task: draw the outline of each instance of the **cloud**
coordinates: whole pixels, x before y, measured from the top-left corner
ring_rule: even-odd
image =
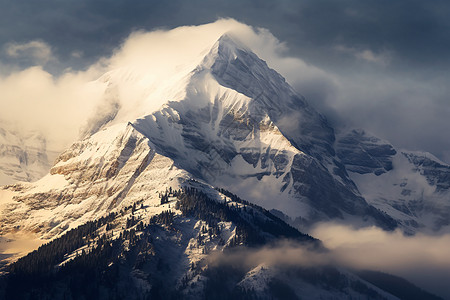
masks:
[[[357,229],[345,225],[333,223],[321,223],[312,230],[311,234],[322,241],[327,250],[317,250],[308,245],[289,240],[281,240],[271,245],[258,248],[240,248],[224,253],[212,253],[208,259],[212,265],[230,265],[248,270],[261,265],[272,267],[281,271],[286,267],[312,267],[333,266],[350,270],[370,270],[383,272],[401,277],[428,291],[446,298],[450,295],[450,289],[448,285],[450,278],[450,258],[447,253],[450,246],[450,234],[432,235],[419,234],[414,236],[406,236],[399,231],[387,232],[375,227],[361,228]]]
[[[1,1],[0,6],[0,44],[15,39],[23,40],[40,38],[56,46],[61,57],[68,57],[74,49],[85,49],[87,60],[109,55],[111,49],[134,29],[172,28],[188,24],[196,25],[211,22],[220,17],[231,17],[246,23],[268,28],[277,36],[296,50],[297,54],[316,64],[322,62],[321,67],[332,64],[340,68],[349,61],[333,55],[330,50],[337,42],[346,45],[356,45],[362,49],[370,49],[375,53],[387,46],[398,54],[401,67],[415,67],[430,64],[436,67],[448,67],[450,63],[448,49],[450,42],[450,37],[448,33],[450,4],[444,0],[429,1],[401,0],[390,6],[382,1],[365,1],[347,0],[338,3],[334,1],[305,1],[287,0],[277,3],[269,0],[247,1],[192,0],[188,2],[179,0],[167,2],[145,1],[137,1],[131,5],[125,0],[117,0],[112,4],[105,0],[93,1],[84,0],[63,2],[54,0],[49,0],[44,3]]]
[[[18,57],[29,55],[39,63],[39,65],[16,71],[0,77],[0,116],[4,123],[14,124],[17,129],[24,131],[34,130],[42,132],[49,140],[52,147],[62,150],[78,137],[78,133],[88,120],[96,121],[89,117],[94,113],[100,117],[103,104],[109,107],[112,100],[107,97],[115,97],[113,107],[121,107],[115,121],[122,122],[131,121],[145,111],[151,112],[161,106],[161,97],[158,93],[159,89],[178,80],[197,66],[216,41],[225,33],[231,33],[253,50],[272,67],[282,72],[292,83],[308,90],[307,86],[312,86],[311,91],[320,86],[322,91],[327,90],[324,86],[333,86],[333,79],[325,72],[300,60],[286,55],[287,47],[272,35],[267,29],[255,28],[232,19],[220,19],[213,23],[196,26],[183,26],[171,30],[137,31],[131,33],[112,53],[109,57],[104,57],[84,70],[78,71],[67,69],[58,75],[52,74],[44,69],[44,65],[51,59],[52,54],[51,47],[43,42],[34,40],[23,44],[9,44],[6,50],[11,57]],[[107,76],[117,77],[109,81],[118,83],[114,91],[103,94],[108,84],[97,80],[105,71],[120,70]],[[82,53],[74,49],[72,56],[82,57]],[[88,128],[97,128],[92,123]]]
[[[50,46],[44,42],[38,40],[34,40],[26,43],[21,44],[15,43],[11,43],[7,44],[6,49],[6,53],[11,57],[16,58],[20,58],[27,57],[32,59],[36,63],[41,65],[45,65],[48,61],[52,59],[52,51]]]
[[[96,61],[83,70],[79,71],[65,70],[57,75],[45,70],[43,65],[51,51],[50,45],[34,40],[26,43],[10,45],[8,52],[12,55],[20,55],[27,51],[31,51],[36,59],[40,58],[41,64],[36,68],[10,72],[2,77],[4,91],[0,91],[3,115],[8,115],[11,121],[16,114],[19,126],[28,128],[37,126],[21,126],[20,122],[28,123],[27,118],[22,118],[18,111],[26,111],[33,106],[36,113],[32,119],[38,119],[39,115],[48,116],[43,110],[51,108],[53,120],[59,115],[63,116],[67,110],[61,103],[69,103],[70,93],[79,89],[64,90],[62,82],[68,83],[69,78],[78,78],[77,85],[81,85],[81,77],[87,82],[97,79],[104,71],[119,68],[128,68],[134,72],[145,72],[147,83],[157,86],[174,78],[173,76],[180,67],[194,66],[200,59],[199,53],[204,53],[223,33],[231,31],[270,66],[280,72],[295,89],[305,96],[312,105],[327,116],[338,127],[352,126],[365,128],[382,138],[390,140],[395,146],[432,152],[440,158],[447,161],[450,139],[443,137],[444,129],[449,127],[448,115],[450,111],[448,99],[449,90],[444,80],[436,81],[419,80],[403,76],[401,72],[396,75],[386,74],[386,69],[375,71],[351,73],[344,69],[339,71],[324,69],[293,56],[288,44],[279,41],[268,29],[247,25],[232,19],[221,19],[216,22],[197,26],[184,26],[169,30],[162,29],[150,31],[139,30],[131,33],[111,54]],[[359,45],[352,48],[343,46],[337,51],[334,44],[329,46],[335,51],[353,57],[357,61],[370,61],[369,65],[389,64],[389,68],[396,64],[397,57],[389,52]],[[28,96],[22,91],[23,96],[20,101],[12,100],[19,98],[9,93],[5,85],[14,83],[14,79],[25,78],[25,74],[34,74],[38,79],[47,83],[40,88],[44,103],[48,103],[53,96],[57,105],[35,107],[39,93]],[[143,98],[145,92],[141,82],[119,90],[122,106],[122,119],[130,117],[137,106],[148,100]],[[71,48],[69,56],[74,59],[82,59],[90,53]],[[96,100],[90,101],[85,97],[74,101],[78,103],[89,102],[84,106],[88,111]],[[63,122],[74,126],[82,120],[76,117],[72,123],[69,115]],[[0,62],[3,70],[17,70],[4,62]],[[64,140],[75,139],[76,135],[71,134],[63,136]],[[43,91],[46,86],[54,91],[46,95]],[[13,108],[18,106],[18,102],[22,105],[20,110]],[[75,111],[81,111],[83,106],[79,105]],[[338,45],[352,44],[344,41]],[[51,65],[58,65],[54,58]],[[32,101],[33,105],[27,105],[27,100]],[[66,132],[76,132],[75,128]],[[53,134],[55,140],[57,135]]]
[[[450,234],[432,235],[418,234],[414,236],[406,236],[398,230],[394,232],[387,232],[375,227],[356,229],[349,226],[331,223],[324,223],[319,225],[310,233],[315,237],[321,239],[326,247],[331,250],[335,261],[346,266],[358,269],[376,270],[393,274],[404,278],[423,288],[443,296],[450,296],[450,289],[447,284],[450,280],[450,259],[448,252],[450,245]]]
[[[0,117],[2,125],[24,135],[29,132],[38,132],[47,138],[48,147],[53,150],[61,150],[69,145],[78,135],[79,126],[92,111],[92,107],[102,95],[104,88],[101,84],[87,83],[96,77],[90,71],[80,72],[67,72],[61,76],[56,77],[44,70],[40,65],[22,70],[0,78]]]
[[[275,266],[279,267],[288,266],[312,267],[329,265],[334,263],[332,256],[328,253],[324,251],[316,251],[309,249],[308,245],[298,243],[298,242],[287,240],[282,240],[270,246],[255,248],[238,248],[225,253],[215,252],[208,258],[213,264],[230,264],[242,266],[242,267],[247,269],[262,264],[269,266]]]
[[[335,47],[335,49],[341,52],[354,56],[355,58],[363,60],[368,62],[377,64],[382,66],[386,66],[390,63],[391,59],[391,54],[387,51],[385,50],[379,53],[374,53],[372,50],[368,49],[359,49],[352,47],[348,47],[341,45],[339,45]]]
[[[208,258],[213,265],[219,265],[228,264],[234,266],[239,266],[247,270],[259,265],[271,266],[281,270],[285,267],[314,267],[329,266],[342,267],[351,270],[372,270],[392,274],[406,279],[421,288],[446,298],[450,295],[450,289],[448,285],[450,278],[450,259],[448,252],[450,245],[450,234],[432,235],[418,234],[414,236],[405,236],[401,231],[387,232],[375,227],[369,227],[356,229],[350,226],[333,223],[321,223],[312,230],[311,234],[315,237],[320,239],[328,250],[316,250],[307,245],[288,240],[282,240],[272,245],[253,249],[242,248],[224,253],[214,253]]]

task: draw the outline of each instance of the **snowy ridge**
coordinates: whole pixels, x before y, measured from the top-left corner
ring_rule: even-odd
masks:
[[[103,130],[94,135],[90,138],[74,144],[70,149],[61,154],[50,174],[35,183],[26,183],[7,186],[1,193],[11,193],[9,202],[4,206],[1,216],[1,230],[3,234],[17,230],[16,224],[18,220],[23,220],[19,228],[24,231],[40,232],[44,239],[51,238],[69,229],[116,210],[137,200],[145,199],[150,203],[157,200],[157,193],[163,186],[177,185],[177,178],[185,177],[186,172],[173,167],[173,162],[169,159],[156,154],[149,144],[147,139],[134,130],[131,125],[119,124]]]

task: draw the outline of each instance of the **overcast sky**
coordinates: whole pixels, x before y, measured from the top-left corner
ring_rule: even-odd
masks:
[[[338,127],[350,126],[363,127],[399,147],[429,151],[450,163],[450,75],[450,5],[448,1],[390,1],[386,0],[362,1],[255,1],[205,1],[195,0],[191,1],[97,0],[58,0],[24,1],[2,0],[0,4],[0,74],[3,78],[37,64],[56,77],[67,69],[84,70],[103,57],[108,57],[135,30],[169,29],[182,25],[198,25],[229,17],[251,26],[266,28],[287,47],[286,55],[297,57],[303,61],[324,71],[328,75],[322,80],[313,80],[293,83],[299,92],[306,96],[309,102],[323,113]]]

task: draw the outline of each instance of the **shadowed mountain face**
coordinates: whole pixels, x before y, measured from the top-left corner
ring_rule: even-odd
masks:
[[[369,136],[362,130],[353,130],[348,134],[339,139],[336,146],[337,150],[337,155],[341,160],[342,163],[346,165],[347,171],[353,172],[361,174],[373,173],[376,175],[380,175],[393,169],[392,160],[392,156],[397,153],[395,149],[390,144],[379,139],[373,136]]]

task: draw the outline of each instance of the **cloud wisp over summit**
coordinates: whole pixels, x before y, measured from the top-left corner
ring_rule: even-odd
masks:
[[[363,127],[399,147],[432,152],[446,162],[450,162],[450,137],[446,131],[450,126],[448,119],[450,108],[448,78],[450,63],[448,48],[450,41],[448,14],[450,7],[444,0],[427,3],[420,1],[399,1],[394,4],[387,1],[345,1],[338,3],[331,1],[283,1],[275,4],[271,1],[262,1],[257,5],[250,2],[229,1],[225,4],[219,1],[178,1],[167,3],[148,1],[136,1],[131,5],[125,1],[106,2],[102,1],[68,1],[64,4],[51,0],[45,4],[2,2],[0,12],[0,73],[3,79],[32,66],[39,66],[55,80],[69,72],[83,72],[103,59],[114,56],[120,44],[131,38],[134,32],[171,32],[170,28],[182,25],[199,25],[215,21],[219,17],[229,17],[260,28],[258,35],[267,37],[273,34],[278,39],[268,39],[268,43],[252,42],[253,50],[289,80],[291,84],[338,127]],[[272,52],[274,48],[276,56],[263,52]],[[289,68],[290,61],[295,63]]]
[[[49,139],[50,145],[60,150],[78,138],[77,134],[97,108],[102,105],[105,83],[96,79],[108,71],[126,69],[143,76],[153,85],[164,84],[165,81],[170,81],[183,68],[193,70],[219,38],[226,33],[231,33],[243,42],[273,68],[285,75],[293,84],[317,86],[323,85],[332,85],[333,78],[322,70],[306,63],[300,59],[285,56],[286,46],[277,39],[266,29],[252,27],[231,19],[221,19],[213,23],[197,26],[185,26],[170,30],[140,31],[132,32],[124,42],[116,48],[111,56],[101,58],[85,70],[79,71],[68,69],[57,76],[46,70],[43,64],[12,72],[0,78],[1,95],[0,106],[0,116],[4,123],[14,124],[15,129],[20,131],[35,130],[42,132]],[[151,100],[142,98],[142,87],[137,83],[130,83],[127,89],[122,89],[118,94],[120,106],[130,114],[122,116],[124,123],[140,116],[134,115],[133,111],[139,112],[138,105],[151,106],[140,102]],[[23,51],[29,51],[43,62],[48,61],[47,57],[51,52],[50,47],[40,41],[17,45],[10,45],[10,55],[18,55]]]

